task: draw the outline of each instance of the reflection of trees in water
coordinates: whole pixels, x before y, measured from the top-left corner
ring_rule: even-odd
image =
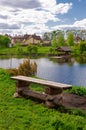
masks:
[[[70,58],[67,57],[63,57],[65,58],[58,59],[58,62],[60,65],[66,63],[71,66],[74,64],[74,60],[73,59],[69,57]]]
[[[26,58],[26,56],[22,55],[0,55],[0,59],[6,59],[15,58],[19,59],[24,58]]]
[[[78,62],[80,64],[86,64],[86,56],[78,56],[80,57],[75,57],[76,62]]]
[[[51,60],[54,62],[56,62],[60,65],[62,65],[66,63],[71,66],[75,63],[73,62],[76,62],[80,64],[86,64],[86,56],[79,56],[75,57],[69,57],[55,58]]]
[[[66,63],[71,66],[73,65],[75,60],[73,58],[69,57],[64,57],[60,58],[52,59],[53,62],[56,62],[60,65],[62,65]]]
[[[0,59],[10,59],[10,56],[8,55],[0,55]]]

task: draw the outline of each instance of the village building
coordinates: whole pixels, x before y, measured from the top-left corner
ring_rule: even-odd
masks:
[[[77,35],[74,39],[75,44],[77,44],[81,41],[83,41],[81,40],[83,39],[78,36]]]
[[[47,39],[43,39],[43,41],[42,45],[45,46],[51,46],[51,40]]]
[[[59,52],[61,53],[59,54],[68,55],[69,55],[71,51],[71,48],[67,46],[62,46],[60,48],[59,46],[56,50]]]
[[[17,35],[13,37],[11,37],[11,44],[14,45],[17,43],[19,43],[24,46],[26,46],[30,44],[32,44],[37,45],[41,43],[41,37],[36,35],[37,34],[31,35],[25,34],[24,36],[20,36],[19,34],[19,36]]]
[[[23,45],[30,45],[28,44],[39,45],[41,42],[41,37],[34,34],[35,35],[30,35],[25,39],[24,40],[22,44]]]

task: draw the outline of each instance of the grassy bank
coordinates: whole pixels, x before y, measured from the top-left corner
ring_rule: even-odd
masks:
[[[18,55],[21,54],[24,55],[24,54],[26,55],[26,54],[31,54],[32,55],[32,54],[37,54],[37,55],[46,55],[48,54],[51,53],[51,47],[42,47],[42,46],[31,46],[30,49],[28,49],[29,47],[27,46],[26,47],[19,46],[19,47],[17,46],[17,47],[11,47],[11,48],[0,48],[0,54],[2,55],[2,54],[8,54],[9,55],[9,54],[12,54],[12,55]],[[35,47],[37,47],[35,48]],[[31,48],[32,47],[32,48]],[[31,50],[32,49],[32,50]]]
[[[14,98],[13,95],[15,91],[15,82],[11,80],[9,75],[5,70],[1,69],[0,70],[0,130],[86,130],[86,116],[85,114],[81,114],[76,110],[77,111],[72,110],[70,114],[68,113],[62,113],[57,110],[53,109],[49,109],[45,107],[44,108],[44,104],[38,104],[35,102],[31,100],[27,100],[23,98]]]

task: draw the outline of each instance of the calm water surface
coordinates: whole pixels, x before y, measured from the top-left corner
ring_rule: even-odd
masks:
[[[74,58],[68,59],[55,59],[43,58],[39,58],[37,59],[31,59],[31,61],[35,61],[37,64],[37,76],[41,78],[53,81],[62,82],[60,83],[65,83],[78,86],[82,86],[86,87],[86,64],[85,60],[80,59],[76,58],[76,61]],[[0,58],[0,68],[16,68],[18,67],[20,63],[22,63],[25,58],[19,58],[21,59],[15,58],[10,58],[6,59]]]

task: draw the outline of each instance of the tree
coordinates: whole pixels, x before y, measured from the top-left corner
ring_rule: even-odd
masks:
[[[23,51],[22,46],[20,42],[18,42],[13,46],[17,49],[16,50],[19,54],[23,53]]]
[[[67,43],[69,46],[73,46],[74,44],[74,36],[72,32],[69,32],[68,35],[67,39]]]
[[[56,36],[53,36],[52,41],[52,45],[53,47],[57,47],[57,41]]]
[[[33,45],[28,45],[27,50],[30,54],[37,54],[38,50],[38,47]]]
[[[50,40],[51,38],[51,36],[52,34],[48,32],[45,32],[43,35],[43,39],[45,39]]]
[[[52,33],[52,37],[55,36],[56,36],[57,39],[59,35],[63,33],[63,31],[59,30],[54,30]]]
[[[63,34],[59,34],[57,42],[57,46],[59,47],[60,46],[64,46],[65,44],[64,35]]]
[[[10,38],[8,36],[0,35],[0,46],[3,47],[8,47],[10,42],[11,42]]]
[[[60,30],[55,30],[57,31],[53,31],[52,34],[52,45],[55,47],[64,46],[65,44],[64,36],[64,32]]]
[[[79,46],[79,49],[80,53],[84,53],[82,52],[86,51],[86,41],[81,41],[78,46]]]

